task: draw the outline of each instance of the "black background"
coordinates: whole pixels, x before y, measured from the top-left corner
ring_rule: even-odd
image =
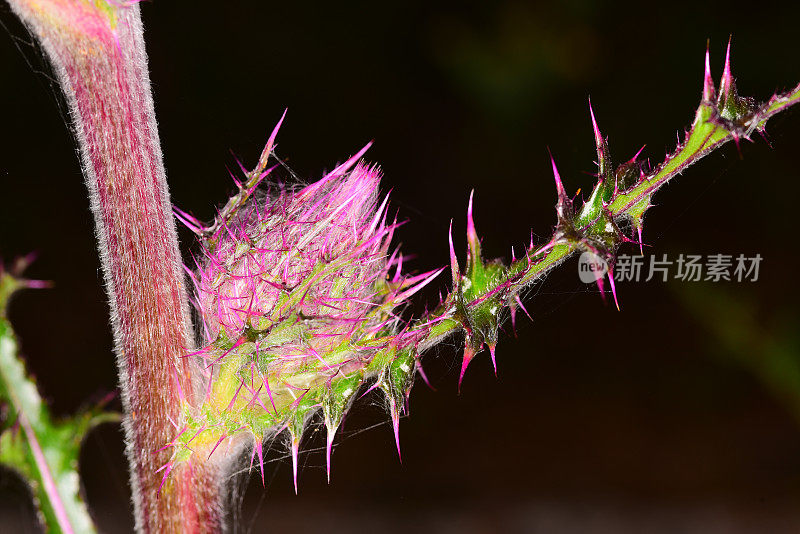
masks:
[[[603,304],[594,288],[579,282],[574,259],[535,288],[528,305],[535,321],[521,320],[517,339],[503,335],[498,350],[498,380],[485,354],[470,366],[461,395],[456,394],[459,340],[452,340],[424,359],[437,392],[419,382],[412,395],[412,416],[401,422],[403,465],[397,461],[390,425],[377,397],[363,399],[348,418],[334,454],[332,484],[326,485],[320,432],[304,441],[313,452],[301,455],[300,496],[293,496],[290,465],[280,444],[271,451],[266,491],[257,476],[237,481],[236,532],[355,532],[726,532],[794,531],[800,523],[800,390],[779,392],[758,374],[760,351],[747,352],[745,366],[682,303],[701,289],[739,301],[765,344],[781,324],[797,324],[797,283],[798,113],[790,110],[768,125],[772,150],[759,138],[742,146],[743,160],[730,145],[691,169],[657,195],[644,227],[651,254],[762,254],[761,279],[755,283],[631,283],[618,286],[623,312]],[[467,196],[475,188],[475,219],[487,256],[509,258],[511,249],[552,231],[555,196],[546,147],[550,146],[569,192],[591,188],[594,154],[587,95],[618,162],[629,158],[646,142],[645,156],[656,164],[690,122],[701,91],[703,56],[709,38],[715,79],[721,73],[726,41],[733,34],[733,67],[742,93],[762,99],[799,81],[796,32],[800,4],[734,3],[645,4],[571,0],[557,6],[516,1],[472,2],[189,3],[158,1],[142,5],[157,113],[173,202],[205,220],[233,189],[225,167],[237,168],[230,151],[251,167],[284,107],[289,108],[277,149],[298,175],[312,181],[374,138],[368,158],[383,165],[384,186],[406,224],[397,236],[405,252],[418,256],[408,267],[420,271],[447,264],[447,229],[451,219],[463,251]],[[33,250],[40,254],[28,275],[55,281],[55,289],[19,294],[10,311],[30,367],[55,413],[65,415],[115,389],[116,378],[106,306],[86,194],[63,107],[30,40],[4,4],[0,7],[5,30],[0,41],[0,256],[6,261]],[[88,437],[80,462],[89,504],[102,531],[127,532],[132,526],[120,427],[108,424]],[[32,531],[32,510],[17,478],[0,471],[0,531]],[[800,360],[797,338],[778,337],[793,361]],[[182,251],[191,251],[191,235],[181,229]],[[432,303],[445,277],[423,297]]]

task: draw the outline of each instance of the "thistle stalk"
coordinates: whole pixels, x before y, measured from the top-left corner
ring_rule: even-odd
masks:
[[[189,469],[175,469],[159,494],[164,475],[156,471],[169,455],[158,448],[174,434],[182,399],[191,401],[194,394],[189,359],[179,358],[192,348],[192,336],[176,234],[155,119],[138,5],[91,0],[9,0],[11,7],[37,39],[49,59],[66,98],[79,147],[85,180],[88,188],[110,306],[124,412],[124,426],[138,532],[206,532],[219,530],[221,522],[220,489],[213,465],[196,463]]]
[[[578,207],[566,192],[554,160],[551,159],[557,194],[557,224],[550,239],[542,243],[531,242],[524,255],[507,266],[498,261],[484,262],[480,256],[480,245],[472,215],[472,196],[468,207],[467,270],[461,275],[450,235],[450,250],[453,279],[453,289],[435,310],[416,321],[410,331],[425,333],[416,349],[422,353],[457,332],[466,332],[467,339],[463,359],[461,377],[475,354],[487,344],[494,364],[498,329],[504,310],[509,310],[513,323],[516,310],[523,306],[520,293],[577,252],[590,252],[604,258],[610,267],[608,279],[615,303],[619,309],[614,283],[613,268],[617,250],[624,242],[642,247],[643,216],[651,206],[651,197],[662,187],[692,165],[729,142],[751,141],[753,133],[764,135],[766,124],[770,118],[800,102],[800,84],[786,93],[773,95],[767,102],[759,104],[738,94],[732,73],[729,41],[718,93],[712,80],[709,53],[706,49],[701,100],[692,123],[683,140],[660,164],[652,168],[638,158],[641,150],[630,160],[615,167],[612,163],[607,139],[602,136],[590,104],[590,113],[597,150],[598,179],[588,199]],[[604,279],[599,277],[596,283],[604,297]]]

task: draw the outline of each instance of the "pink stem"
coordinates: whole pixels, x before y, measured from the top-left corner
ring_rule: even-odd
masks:
[[[220,489],[214,464],[197,462],[174,470],[159,497],[157,491],[162,480],[156,469],[168,462],[170,451],[154,452],[171,439],[175,430],[169,420],[180,421],[183,394],[194,400],[193,359],[180,357],[191,351],[192,336],[176,234],[155,119],[138,5],[116,5],[97,0],[8,0],[12,8],[39,40],[52,64],[67,99],[82,158],[83,169],[89,192],[110,305],[125,416],[124,423],[138,532],[213,532],[221,529]]]
[[[74,531],[72,527],[68,516],[45,457],[34,431],[24,413],[19,413],[19,420],[31,449],[35,462],[40,473],[43,486],[48,498],[59,526],[64,534],[73,534]]]

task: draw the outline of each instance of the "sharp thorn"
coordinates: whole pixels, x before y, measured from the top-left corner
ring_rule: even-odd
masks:
[[[256,436],[256,445],[255,447],[259,462],[259,466],[261,477],[262,483],[262,487],[265,487],[265,478],[263,456],[263,446],[260,439]]]
[[[470,340],[468,339],[465,346],[459,378],[458,385],[458,393],[460,394],[462,382],[467,368],[474,357],[475,351],[469,346]]]
[[[710,51],[709,53],[710,42],[707,42],[707,47],[705,57],[705,66],[703,90],[703,102],[709,102],[713,101],[714,95],[714,87],[713,80],[711,76],[710,59]]]
[[[640,249],[640,253],[643,257],[643,236],[642,238],[643,229],[641,225],[637,228]]]
[[[332,445],[334,440],[336,429],[329,426],[327,426],[326,449],[326,461],[327,481],[330,485],[331,473],[331,461]]]
[[[614,300],[617,310],[621,312],[620,308],[615,287],[614,276],[613,272],[610,268],[608,273],[609,279],[609,283]]]
[[[452,279],[453,285],[453,289],[456,289],[458,284],[458,280],[460,276],[458,261],[454,249],[452,234],[452,221],[451,219],[449,232],[448,236],[451,268]]]
[[[733,80],[731,71],[730,58],[731,42],[732,36],[729,36],[726,53],[725,63],[722,78],[720,84],[720,96],[719,94],[720,103],[724,104],[724,102],[729,96],[733,87]]]
[[[597,124],[592,105],[590,96],[589,101],[590,114],[592,122],[595,139],[598,146],[602,145],[603,140]]]
[[[299,439],[292,435],[291,453],[292,459],[292,468],[294,489],[296,496],[298,493],[298,486],[297,477],[298,465]]]
[[[266,167],[270,156],[275,146],[274,142],[288,110],[288,108],[286,108],[278,122],[271,133],[259,159],[258,163],[255,169],[251,172],[251,176],[255,176],[261,173]]]
[[[494,372],[495,377],[497,377],[497,369],[495,353],[496,348],[496,344],[494,343],[487,343],[490,352],[490,356],[492,361]]]
[[[390,411],[391,418],[396,447],[397,452],[400,463],[402,463],[402,458],[400,445],[399,432],[399,411],[393,398],[390,402],[391,406]]]

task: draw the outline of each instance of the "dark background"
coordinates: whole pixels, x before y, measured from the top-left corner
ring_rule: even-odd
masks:
[[[644,227],[650,254],[762,254],[761,278],[755,283],[629,283],[618,286],[623,312],[604,306],[594,288],[579,283],[575,259],[536,286],[527,305],[535,321],[520,320],[517,339],[503,335],[498,350],[499,379],[494,378],[486,354],[471,364],[460,396],[456,394],[459,340],[452,340],[423,359],[437,392],[419,382],[412,395],[413,415],[401,422],[402,466],[378,396],[357,403],[334,452],[332,485],[326,485],[320,432],[304,441],[313,452],[301,455],[300,496],[292,495],[290,464],[278,443],[271,453],[266,491],[255,476],[237,483],[237,532],[598,532],[791,532],[800,529],[800,399],[796,228],[800,115],[792,110],[769,123],[770,148],[759,138],[742,146],[742,161],[731,145],[691,169],[657,195]],[[470,2],[187,3],[159,1],[142,5],[155,98],[172,197],[176,205],[207,220],[232,190],[225,166],[237,168],[230,151],[251,167],[284,107],[289,108],[277,149],[299,176],[313,180],[374,138],[368,158],[382,165],[394,205],[408,222],[397,235],[405,252],[418,255],[410,268],[422,271],[447,263],[447,228],[452,217],[462,251],[467,198],[475,187],[475,217],[487,257],[505,257],[528,242],[530,229],[543,238],[553,229],[555,196],[546,148],[550,146],[569,192],[590,189],[595,157],[587,104],[589,94],[617,161],[627,160],[646,142],[645,156],[656,164],[690,121],[700,98],[705,40],[710,39],[714,77],[721,73],[726,40],[733,33],[733,65],[741,93],[764,99],[800,80],[796,36],[800,4],[732,3],[646,4],[573,0],[554,5],[510,1]],[[10,308],[30,368],[56,413],[65,415],[115,389],[116,372],[88,201],[62,106],[28,37],[2,3],[0,13],[7,29],[0,38],[0,255],[6,261],[33,250],[40,254],[28,275],[55,281],[55,289],[21,293]],[[108,424],[89,436],[80,462],[89,504],[102,531],[123,533],[132,527],[120,428]],[[0,532],[33,532],[31,508],[17,478],[0,471]],[[182,230],[182,251],[191,250],[191,236]],[[424,296],[432,303],[446,278]]]

